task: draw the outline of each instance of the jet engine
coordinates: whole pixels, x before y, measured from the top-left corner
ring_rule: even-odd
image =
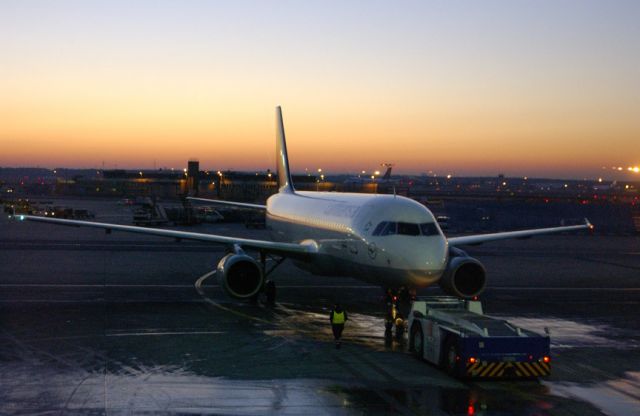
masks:
[[[224,290],[232,297],[238,299],[248,299],[255,295],[262,289],[264,282],[264,277],[262,269],[256,260],[249,256],[244,254],[228,254],[219,261],[217,268],[217,275],[221,277]]]
[[[484,267],[478,260],[467,255],[467,253],[459,249],[452,247],[450,250],[450,261],[439,283],[441,287],[446,293],[462,298],[469,299],[479,295],[484,290],[486,283],[486,272]]]

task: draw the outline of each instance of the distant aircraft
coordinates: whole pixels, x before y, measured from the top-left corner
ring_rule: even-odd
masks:
[[[380,166],[383,166],[387,168],[387,169],[385,173],[382,177],[382,180],[390,180],[391,178],[391,171],[392,173],[393,164],[385,163]]]
[[[344,184],[349,185],[360,185],[368,183],[372,183],[376,179],[376,175],[381,172],[377,171],[375,175],[369,176],[365,174],[365,171],[362,171],[362,175],[359,175],[347,178],[344,182]],[[381,164],[381,166],[386,168],[385,174],[378,178],[376,182],[381,183],[389,183],[394,180],[392,180],[391,175],[393,164],[385,163]]]
[[[223,244],[229,247],[230,253],[222,258],[217,267],[217,273],[226,292],[233,298],[246,299],[252,298],[265,288],[267,276],[286,258],[293,260],[297,266],[316,275],[327,276],[350,276],[382,287],[392,294],[397,294],[399,290],[422,288],[437,283],[449,294],[464,298],[472,298],[481,294],[486,285],[486,273],[482,264],[457,247],[504,239],[518,238],[593,228],[587,219],[583,225],[557,227],[446,238],[430,210],[420,203],[402,196],[328,192],[297,192],[291,180],[281,108],[276,107],[276,153],[278,192],[269,198],[266,205],[262,205],[213,200],[203,201],[266,211],[266,227],[271,233],[273,241],[249,239],[200,233],[26,215],[17,215],[18,219],[66,225],[96,227],[104,229]],[[276,259],[276,266],[267,271],[267,258]],[[259,253],[257,259],[247,254],[246,249]]]

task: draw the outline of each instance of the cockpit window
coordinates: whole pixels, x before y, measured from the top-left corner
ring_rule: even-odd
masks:
[[[372,234],[374,236],[379,236],[384,228],[388,222],[380,222],[375,229]]]
[[[372,234],[372,235],[377,236],[383,236],[396,234],[397,223],[394,222],[384,221],[377,226]]]
[[[438,235],[439,233],[438,229],[435,223],[423,223],[419,225],[421,230],[422,235],[429,236],[434,235]]]
[[[398,225],[398,234],[405,235],[417,236],[420,235],[420,229],[418,225],[419,224],[409,223],[399,222]]]
[[[427,236],[439,235],[438,229],[435,223],[424,223],[420,224],[401,222],[397,222],[383,221],[377,225],[372,234],[374,236],[383,236],[399,234],[399,235],[420,236],[420,235]]]
[[[392,235],[396,234],[396,231],[397,223],[393,222],[386,222],[385,226],[379,235],[383,236]]]

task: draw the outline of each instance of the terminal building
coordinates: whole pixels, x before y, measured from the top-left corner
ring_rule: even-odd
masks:
[[[58,195],[105,197],[155,197],[163,199],[179,199],[189,196],[197,196],[205,198],[224,199],[246,202],[264,203],[268,197],[277,191],[276,175],[269,171],[251,173],[227,171],[201,171],[197,160],[189,160],[187,169],[179,170],[170,169],[150,170],[105,170],[94,176],[82,176],[56,180],[54,193]],[[315,176],[303,175],[294,175],[294,182],[299,190],[325,190],[326,184],[317,184]]]

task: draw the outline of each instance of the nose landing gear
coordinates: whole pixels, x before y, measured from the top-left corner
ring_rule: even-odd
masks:
[[[403,342],[407,323],[406,318],[411,307],[411,300],[415,297],[406,287],[402,287],[396,290],[387,288],[385,301],[386,305],[385,326],[385,344],[390,345],[394,340],[398,342]]]

